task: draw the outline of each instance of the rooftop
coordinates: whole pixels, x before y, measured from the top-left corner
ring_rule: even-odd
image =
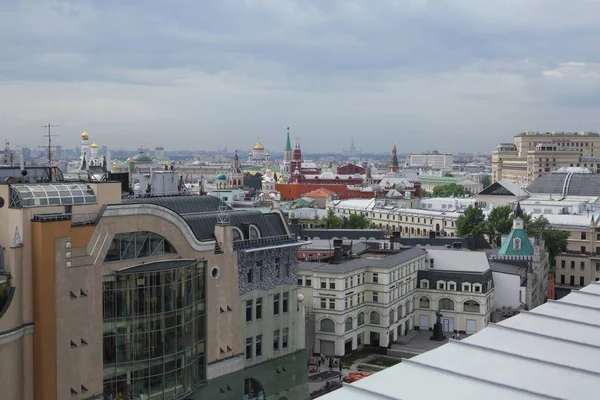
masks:
[[[433,249],[427,249],[429,256],[435,260],[433,270],[444,271],[454,271],[480,273],[489,270],[489,263],[485,252],[469,251],[465,251]]]
[[[425,255],[426,251],[421,248],[413,248],[396,254],[395,254],[377,258],[370,258],[366,257],[342,262],[338,264],[321,263],[313,262],[300,262],[298,266],[298,270],[308,270],[316,272],[320,272],[345,273],[368,267],[384,269],[388,269],[405,262]]]
[[[595,398],[600,379],[600,365],[597,361],[600,356],[600,284],[593,283],[577,292],[573,292],[559,301],[551,301],[532,310],[491,325],[477,333],[460,341],[452,340],[447,344],[394,366],[323,396],[322,400],[428,399],[443,398],[447,400],[481,400],[483,392],[486,400],[505,399],[517,400],[534,399],[584,399]]]
[[[556,172],[543,175],[535,180],[527,187],[527,192],[534,194],[552,194],[564,197],[569,196],[598,196],[600,193],[600,175],[584,173],[562,172]]]

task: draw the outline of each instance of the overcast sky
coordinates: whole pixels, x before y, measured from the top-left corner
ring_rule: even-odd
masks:
[[[287,125],[307,151],[336,151],[348,146],[352,135],[359,150],[387,152],[396,141],[400,153],[431,150],[450,151],[490,152],[497,143],[525,130],[553,131],[600,130],[600,1],[594,0],[236,0],[0,0],[0,137],[18,145],[43,145],[42,123],[59,123],[57,143],[69,148],[78,145],[80,131],[87,129],[93,142],[115,148],[156,147],[199,150],[223,148],[249,150],[259,137],[268,150],[282,150]]]

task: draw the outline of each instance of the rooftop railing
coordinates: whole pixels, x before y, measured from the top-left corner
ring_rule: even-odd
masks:
[[[296,242],[298,240],[294,234],[290,234],[288,235],[284,235],[263,237],[259,238],[239,240],[233,241],[233,248],[237,250],[238,249],[257,247],[266,246],[271,246],[290,243]]]
[[[95,224],[97,217],[97,213],[56,213],[54,214],[35,214],[32,219],[33,222],[46,222],[67,221],[71,221],[71,226],[84,226],[91,225]]]

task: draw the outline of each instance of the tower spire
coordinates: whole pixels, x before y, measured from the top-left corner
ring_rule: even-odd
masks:
[[[288,151],[288,150],[290,151],[292,150],[291,146],[290,137],[290,131],[289,133],[290,128],[288,126],[287,129],[287,134],[285,150]]]

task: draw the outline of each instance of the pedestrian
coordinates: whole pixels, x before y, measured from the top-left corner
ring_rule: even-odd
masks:
[[[452,337],[454,339],[456,339],[456,334],[454,331]]]
[[[457,332],[456,337],[457,340],[460,340],[460,334],[461,333]]]

